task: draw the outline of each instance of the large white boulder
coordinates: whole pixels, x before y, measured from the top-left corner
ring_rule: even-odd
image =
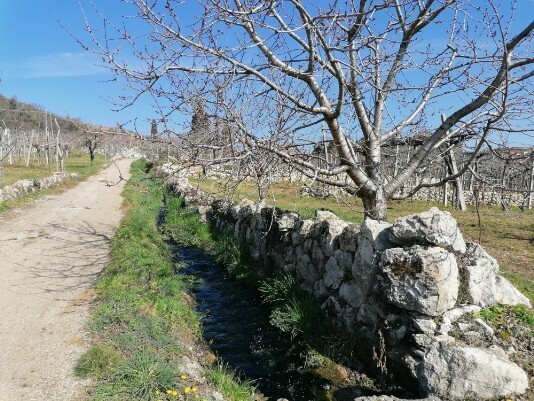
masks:
[[[435,245],[454,252],[464,253],[466,249],[466,245],[457,223],[450,213],[441,211],[437,208],[433,207],[429,211],[397,219],[392,226],[389,237],[392,242],[399,245],[411,245],[415,244],[428,245]]]
[[[404,309],[415,311],[431,316],[438,316],[454,307],[457,299],[459,283],[458,278],[458,268],[454,255],[446,250],[438,247],[427,248],[417,245],[408,249],[394,248],[386,250],[382,255],[380,264],[384,294],[386,301]]]
[[[419,366],[418,375],[421,390],[424,395],[431,395],[447,399],[464,399],[469,396],[478,399],[487,399],[516,393],[521,394],[525,392],[528,387],[528,378],[526,373],[516,364],[510,361],[503,350],[496,347],[489,349],[482,349],[470,347],[450,346],[440,343],[431,346]]]
[[[499,268],[497,261],[489,255],[480,245],[472,243],[468,243],[464,254],[461,261],[466,281],[466,288],[469,302],[482,307],[490,306],[498,303],[509,305],[523,304],[530,307],[530,302],[528,298],[522,294],[510,283],[502,277],[497,275]]]
[[[360,228],[357,239],[357,247],[352,268],[352,273],[355,280],[365,282],[370,289],[374,283],[374,278],[381,253],[394,245],[389,240],[389,232],[392,224],[370,219],[366,219]]]
[[[531,307],[531,304],[528,298],[516,289],[509,281],[504,278],[500,276],[496,276],[495,279],[495,302],[500,304],[509,305],[513,305],[522,304]]]

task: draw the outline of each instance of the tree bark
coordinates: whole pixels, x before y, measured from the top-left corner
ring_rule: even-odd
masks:
[[[534,194],[534,161],[532,164],[531,171],[528,196],[527,206],[529,210],[532,209]]]
[[[366,219],[368,218],[381,221],[386,220],[387,216],[387,199],[384,193],[383,188],[379,187],[376,191],[359,194],[362,200],[364,208],[364,214]]]

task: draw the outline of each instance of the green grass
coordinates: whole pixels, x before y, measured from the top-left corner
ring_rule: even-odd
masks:
[[[223,232],[207,224],[203,224],[199,222],[199,215],[196,209],[184,207],[183,200],[167,192],[166,199],[166,220],[163,228],[164,232],[172,238],[176,242],[186,246],[195,246],[203,248],[211,254],[217,262],[225,266],[232,276],[246,282],[255,283],[258,281],[257,270],[250,268],[252,264],[250,260],[250,255],[245,245],[231,235]]]
[[[534,332],[534,310],[522,305],[511,306],[495,305],[482,310],[477,314],[485,320],[495,325],[505,326],[507,323],[507,319],[512,319],[518,323],[528,327]]]
[[[188,395],[184,391],[193,387],[182,375],[181,356],[187,356],[196,360],[196,355],[189,355],[201,338],[200,317],[191,307],[187,280],[175,274],[175,266],[170,258],[169,250],[156,225],[156,217],[163,204],[161,185],[153,180],[145,180],[144,161],[137,161],[132,166],[132,180],[126,187],[124,194],[127,213],[112,241],[111,260],[97,286],[99,298],[92,316],[91,327],[97,338],[93,347],[79,360],[76,371],[79,375],[93,377],[96,384],[92,394],[93,400],[146,400],[187,399]],[[208,389],[198,386],[198,393],[203,397]],[[171,391],[176,391],[177,395],[173,396]]]
[[[241,379],[227,366],[219,362],[209,373],[208,379],[217,386],[225,395],[229,401],[250,401],[254,398],[251,398],[255,391],[254,387],[252,382]]]

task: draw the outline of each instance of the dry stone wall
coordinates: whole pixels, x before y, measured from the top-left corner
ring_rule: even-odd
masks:
[[[392,374],[397,380],[421,395],[452,399],[462,399],[468,396],[485,399],[514,393],[524,393],[528,386],[528,376],[518,365],[510,361],[506,353],[496,346],[484,348],[471,347],[449,335],[454,322],[465,315],[497,303],[530,305],[529,300],[498,274],[498,264],[480,245],[465,242],[456,222],[450,214],[433,208],[426,212],[398,219],[392,224],[368,219],[360,225],[343,221],[330,211],[317,211],[315,219],[302,219],[298,214],[248,202],[237,205],[224,200],[210,198],[187,183],[187,178],[183,176],[169,179],[169,185],[189,204],[195,204],[204,219],[246,243],[262,274],[268,275],[277,270],[296,275],[302,287],[319,299],[326,323],[332,332],[355,341],[358,356],[371,372]],[[481,330],[491,329],[481,321]]]
[[[12,201],[23,197],[29,194],[38,192],[40,190],[54,187],[64,182],[68,179],[77,177],[76,173],[67,174],[65,173],[57,173],[51,176],[40,179],[28,180],[20,180],[11,185],[8,185],[0,189],[0,202],[5,201]]]

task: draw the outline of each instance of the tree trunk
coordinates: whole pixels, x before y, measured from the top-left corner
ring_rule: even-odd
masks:
[[[259,202],[263,202],[264,201],[266,197],[265,190],[265,186],[261,184],[258,184],[258,190]]]
[[[387,200],[385,196],[382,188],[379,188],[376,193],[368,193],[360,195],[363,203],[364,209],[365,218],[368,218],[376,220],[386,220],[387,216]]]
[[[454,181],[456,189],[457,199],[457,208],[463,211],[467,210],[463,188],[463,184],[461,176],[455,179]],[[454,175],[458,173],[458,169],[455,157],[452,148],[449,155],[451,167],[451,173]]]
[[[531,169],[531,173],[529,187],[529,191],[527,195],[528,196],[527,201],[527,206],[529,210],[532,209],[534,194],[534,163],[533,161]]]
[[[34,130],[32,130],[30,136],[29,134],[28,151],[25,164],[25,165],[27,168],[30,164],[31,156],[33,144]]]
[[[94,148],[90,146],[89,149],[90,159],[90,163],[92,167],[94,165],[95,151],[94,153],[95,149]]]

